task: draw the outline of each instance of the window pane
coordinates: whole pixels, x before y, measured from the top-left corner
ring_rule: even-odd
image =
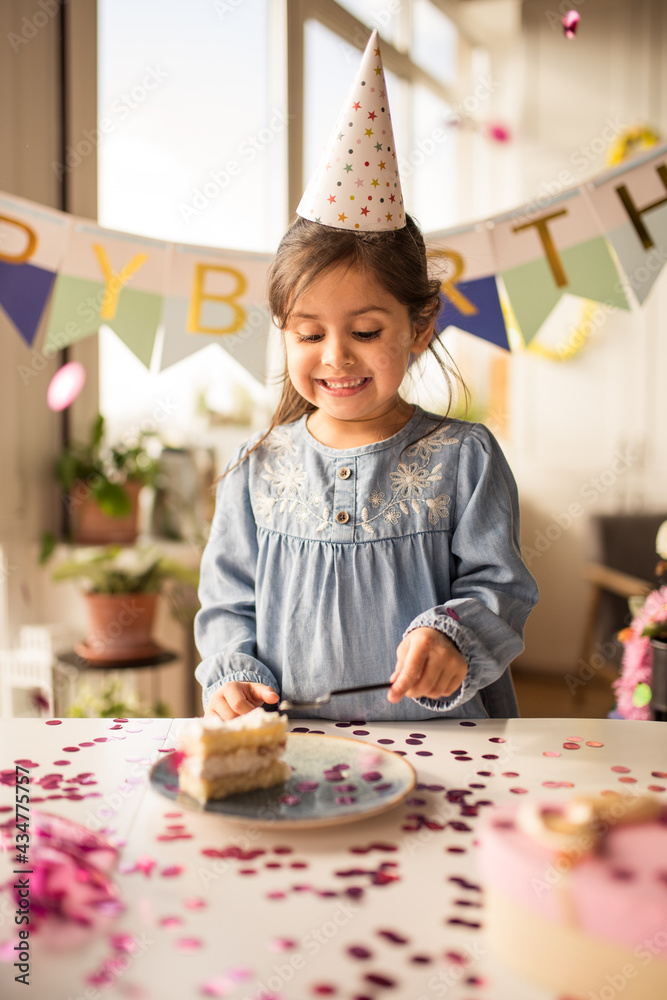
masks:
[[[398,24],[397,14],[401,6],[401,0],[337,0],[341,5],[371,29],[377,29],[381,37],[386,39],[396,45]],[[364,47],[369,35],[357,41]]]
[[[260,251],[274,250],[286,226],[286,121],[284,102],[272,93],[274,51],[270,48],[272,0],[247,0],[237,5],[207,0],[141,0],[98,0],[99,221],[103,226],[175,242]],[[268,393],[226,353],[212,345],[160,373],[150,373],[112,332],[103,327],[100,333],[100,410],[106,416],[110,437],[125,432],[156,412],[159,431],[174,443],[200,441],[210,423],[201,413],[204,399],[215,411],[227,411],[244,393],[252,397],[255,417]]]
[[[452,113],[448,105],[433,95],[432,91],[420,86],[414,86],[413,93],[414,142],[402,170],[410,179],[412,198],[408,210],[415,215],[426,232],[454,225],[461,221],[459,214],[457,167],[457,145],[459,140],[457,130],[447,125],[447,117]]]
[[[305,25],[304,40],[304,188],[315,170],[359,66],[361,52],[315,20],[308,20]]]
[[[237,6],[192,0],[187,5],[161,0],[99,0],[99,219],[103,225],[175,241],[254,250],[273,249],[285,226],[286,111],[270,96],[269,12],[270,0],[246,0]]]
[[[446,85],[453,83],[457,77],[457,57],[458,35],[455,25],[438,9],[428,0],[414,0],[412,7],[412,48],[411,53],[413,60]]]

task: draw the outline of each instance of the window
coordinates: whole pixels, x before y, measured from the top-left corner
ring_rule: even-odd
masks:
[[[288,173],[300,177],[301,191],[315,167],[354,74],[371,27],[377,27],[382,37],[386,76],[406,205],[426,231],[453,225],[469,217],[458,196],[458,131],[447,126],[459,56],[457,29],[431,0],[402,4],[387,0],[323,0],[305,12],[296,34],[303,47],[304,79],[291,82],[290,107],[301,108],[303,163],[296,163],[288,135],[284,4],[278,0],[192,0],[187,5],[161,0],[99,0],[99,120],[106,123],[99,146],[99,221],[104,226],[174,242],[268,252],[276,246],[288,223]],[[148,371],[110,330],[100,330],[100,405],[112,434],[122,433],[134,426],[161,401],[168,400],[171,413],[160,428],[173,443],[186,444],[210,429],[209,410],[230,418],[244,406],[257,412],[260,427],[271,410],[276,391],[260,385],[228,355],[212,345],[162,372]],[[295,9],[285,0],[291,18]]]

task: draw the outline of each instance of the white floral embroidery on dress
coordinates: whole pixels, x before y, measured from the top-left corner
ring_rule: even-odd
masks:
[[[449,430],[449,426],[447,426],[424,437],[412,445],[406,450],[406,454],[410,457],[418,457],[427,463],[430,460],[434,452],[439,451],[444,446],[458,443],[458,439],[446,436]]]
[[[302,464],[286,461],[287,455],[294,456],[298,455],[292,432],[286,428],[275,428],[266,440],[267,450],[276,455],[275,466],[265,461],[262,467],[261,477],[271,484],[278,496],[271,496],[256,490],[254,497],[257,507],[257,511],[267,523],[273,522],[274,511],[294,513],[298,523],[304,523],[313,517],[319,522],[316,532],[322,532],[331,522],[329,508],[325,506],[321,514],[315,509],[323,504],[323,496],[319,491],[310,490],[306,499],[305,494],[306,474]]]
[[[458,443],[458,439],[448,437],[449,426],[446,426],[422,438],[406,449],[406,454],[410,457],[419,457],[425,464],[414,462],[407,464],[399,462],[396,471],[389,473],[392,486],[392,493],[388,500],[383,492],[377,488],[372,491],[367,500],[377,510],[386,499],[387,501],[374,517],[369,517],[367,508],[363,508],[361,527],[369,534],[374,534],[374,528],[370,522],[381,516],[386,523],[397,524],[402,515],[419,514],[422,510],[421,504],[426,504],[429,522],[435,525],[440,520],[448,517],[449,495],[443,492],[434,497],[425,497],[424,494],[429,486],[441,480],[442,461],[429,470],[428,465],[434,454],[447,445]]]
[[[420,514],[425,506],[429,522],[434,525],[449,516],[450,497],[445,491],[431,497],[424,495],[430,487],[441,480],[442,461],[431,468],[427,467],[433,455],[447,445],[458,443],[456,438],[447,437],[448,426],[421,439],[406,450],[407,456],[420,458],[424,464],[399,462],[395,471],[389,474],[392,489],[389,497],[378,485],[370,492],[367,503],[378,512],[371,516],[367,505],[362,508],[360,522],[356,522],[350,527],[360,527],[369,534],[376,534],[371,522],[380,517],[388,524],[397,524],[402,515]],[[287,456],[297,456],[293,434],[287,428],[276,428],[267,439],[267,449],[276,456],[275,466],[265,461],[260,476],[272,485],[277,495],[267,495],[258,491],[254,495],[258,512],[268,523],[272,522],[275,511],[295,513],[298,523],[304,523],[312,517],[319,523],[315,531],[322,532],[332,523],[330,509],[325,506],[320,514],[318,508],[324,503],[320,490],[309,490],[306,495],[306,474],[302,464],[287,462]]]

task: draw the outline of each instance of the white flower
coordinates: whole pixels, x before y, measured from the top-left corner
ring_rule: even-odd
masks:
[[[448,505],[450,501],[450,497],[444,492],[433,498],[427,498],[425,502],[429,510],[428,518],[431,524],[436,524],[439,519],[448,517]]]
[[[403,463],[399,463],[397,472],[390,473],[393,488],[400,497],[420,496],[425,490],[432,478],[427,468],[421,467],[415,462],[407,466]]]
[[[262,515],[267,522],[272,521],[274,507],[276,502],[276,498],[257,493],[256,493],[254,497],[258,512]]]
[[[273,474],[272,481],[279,496],[284,497],[292,497],[297,496],[304,484],[306,476],[305,472],[301,463],[296,465],[285,463],[280,466],[277,471]]]
[[[285,428],[277,427],[270,433],[264,444],[267,450],[274,453],[279,452],[286,452],[293,456],[297,454],[296,446],[291,431]]]
[[[388,507],[383,513],[384,520],[388,523],[396,524],[401,516],[400,511],[393,507]]]
[[[449,425],[423,438],[408,448],[406,452],[408,456],[413,457],[417,456],[424,461],[429,461],[435,451],[440,451],[443,446],[458,443],[456,438],[447,438],[446,435],[449,429]]]
[[[373,490],[369,497],[369,501],[372,506],[376,509],[386,498],[384,492],[376,490]]]

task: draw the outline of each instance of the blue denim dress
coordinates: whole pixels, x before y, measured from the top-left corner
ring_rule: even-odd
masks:
[[[309,434],[306,417],[276,428],[255,452],[234,465],[263,435],[255,435],[236,452],[218,486],[215,515],[201,565],[200,609],[195,620],[195,637],[202,659],[196,671],[205,704],[216,689],[231,680],[264,682],[290,700],[310,701],[332,689],[388,680],[395,666],[397,647],[404,635],[419,626],[430,626],[447,634],[467,661],[468,673],[460,688],[447,698],[406,698],[391,705],[384,690],[334,698],[326,707],[303,715],[343,720],[511,717],[519,714],[508,665],[523,649],[523,625],[538,596],[535,582],[520,556],[518,495],[511,471],[495,438],[483,425],[434,415],[418,408],[400,432],[383,441],[345,450],[326,447]]]

